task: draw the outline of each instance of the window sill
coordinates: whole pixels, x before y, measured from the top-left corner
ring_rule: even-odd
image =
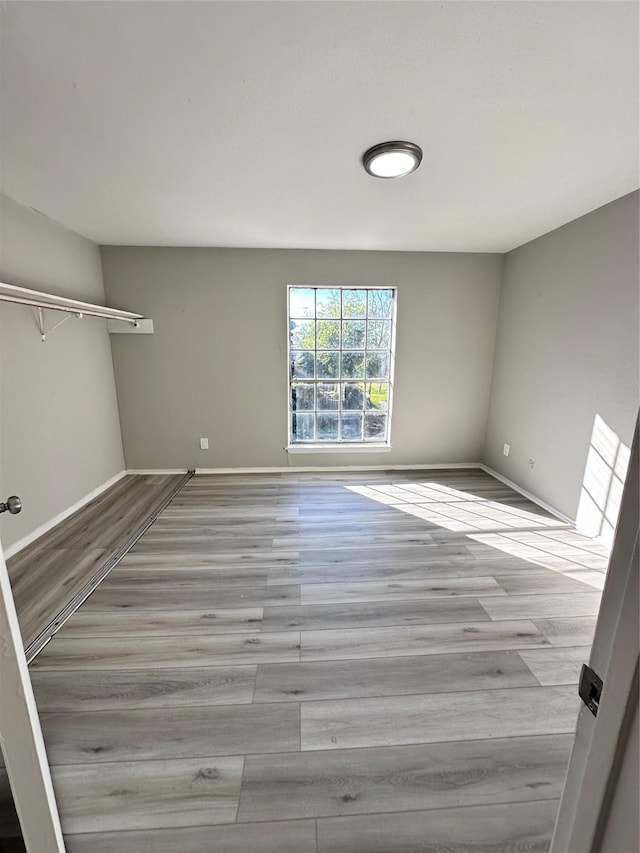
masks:
[[[350,443],[299,444],[289,445],[284,449],[291,454],[343,453],[375,452],[382,453],[387,453],[391,451],[393,447],[389,444],[369,443],[358,443],[351,444]]]

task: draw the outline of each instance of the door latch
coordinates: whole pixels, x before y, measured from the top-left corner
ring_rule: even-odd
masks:
[[[583,664],[580,676],[578,693],[580,697],[595,717],[598,712],[603,686],[603,680],[588,665]]]

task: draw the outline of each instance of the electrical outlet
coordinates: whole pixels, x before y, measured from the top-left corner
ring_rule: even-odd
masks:
[[[529,465],[531,469],[533,469],[535,464],[533,459],[529,459]]]
[[[209,448],[209,439],[205,437],[201,437],[200,440],[200,449],[203,450],[208,450]]]
[[[510,445],[506,443],[503,446],[503,455],[505,456],[509,456],[510,449]]]

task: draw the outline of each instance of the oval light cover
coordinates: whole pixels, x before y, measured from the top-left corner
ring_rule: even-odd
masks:
[[[416,170],[422,161],[422,150],[413,143],[400,141],[379,144],[367,150],[363,156],[362,160],[365,171],[372,176],[382,178],[392,178],[405,176]]]

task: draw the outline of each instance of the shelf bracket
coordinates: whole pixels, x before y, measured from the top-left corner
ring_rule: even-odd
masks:
[[[48,335],[72,317],[82,318],[83,314],[79,312],[75,314],[66,313],[64,317],[48,329],[46,327],[44,317],[44,309],[39,306],[36,310],[37,316],[37,322],[42,342],[45,342]]]

